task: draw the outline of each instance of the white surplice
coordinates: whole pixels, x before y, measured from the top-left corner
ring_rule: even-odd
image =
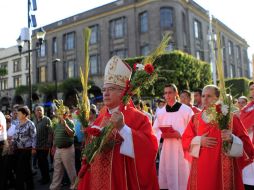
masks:
[[[160,189],[181,190],[186,190],[189,176],[190,168],[188,161],[184,159],[184,154],[182,146],[182,142],[181,139],[172,138],[164,139],[162,148],[160,156],[159,171],[159,181]],[[159,142],[161,138],[161,132],[159,127],[165,125],[170,125],[182,135],[190,120],[193,114],[193,112],[191,108],[183,104],[182,104],[179,110],[175,112],[167,112],[164,106],[164,110],[159,113],[154,123],[153,128]]]

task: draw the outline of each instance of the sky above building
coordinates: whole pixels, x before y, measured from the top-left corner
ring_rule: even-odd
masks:
[[[195,2],[202,6],[202,7],[210,12],[213,16],[221,21],[239,35],[246,40],[249,45],[248,53],[250,59],[252,54],[254,54],[254,28],[252,25],[252,20],[254,17],[254,13],[253,9],[254,5],[254,0],[243,0],[239,1],[233,0],[195,0]],[[44,26],[56,21],[61,20],[68,17],[94,8],[114,1],[116,0],[37,0],[37,4],[38,10],[33,12],[35,13],[38,27]],[[0,0],[0,22],[1,26],[0,35],[0,48],[5,48],[17,45],[16,44],[16,40],[20,33],[21,28],[27,27],[27,0]]]

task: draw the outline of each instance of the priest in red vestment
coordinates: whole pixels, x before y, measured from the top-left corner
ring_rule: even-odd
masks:
[[[250,97],[252,97],[252,100],[241,110],[240,114],[240,118],[243,124],[247,130],[251,132],[252,130],[253,132],[254,126],[254,82],[252,82],[254,81],[250,82],[249,87],[250,93]],[[254,135],[253,137],[253,144],[254,142]]]
[[[252,139],[252,143],[254,144],[254,98],[254,83],[252,80],[249,85],[250,97],[252,97],[252,101],[249,102],[240,112],[240,119],[244,125],[245,128],[247,129],[250,139]],[[245,190],[253,190],[254,188],[254,163],[253,161],[250,165],[246,166],[243,170],[243,182],[245,186]]]
[[[122,105],[121,95],[125,89],[126,81],[130,79],[132,73],[131,68],[118,57],[113,56],[106,65],[103,89],[103,101],[105,106],[94,123],[92,127],[97,128],[104,128],[110,121],[115,127],[111,135],[112,139],[115,143],[107,149],[97,155],[85,173],[83,169],[88,167],[84,164],[83,164],[79,173],[81,179],[78,185],[78,190],[155,190],[159,189],[156,172],[155,161],[158,148],[157,140],[152,131],[152,127],[147,116],[138,110],[130,103],[126,106]]]
[[[188,185],[188,190],[244,190],[242,179],[242,169],[254,159],[254,149],[246,131],[241,122],[237,116],[233,116],[230,125],[231,130],[220,130],[217,126],[206,121],[204,111],[207,107],[219,99],[220,91],[215,85],[207,85],[202,92],[202,100],[204,108],[203,111],[193,116],[186,129],[182,137],[183,147],[185,151],[189,151],[193,158],[191,166],[191,170]],[[231,145],[226,154],[222,149],[222,141],[228,141]]]

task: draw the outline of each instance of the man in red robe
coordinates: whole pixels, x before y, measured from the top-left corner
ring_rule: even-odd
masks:
[[[252,101],[247,104],[240,112],[240,119],[244,125],[248,132],[250,139],[252,139],[252,143],[254,144],[254,98],[254,83],[252,80],[249,85],[250,97],[252,97]],[[245,186],[245,190],[254,189],[254,162],[252,162],[252,163],[244,168],[243,173],[243,181]]]
[[[249,85],[250,97],[252,97],[252,101],[251,101],[241,110],[240,114],[240,118],[245,127],[248,131],[253,131],[254,127],[254,83],[252,80]],[[254,135],[253,137],[253,144],[254,142]]]
[[[203,111],[193,116],[186,129],[182,137],[183,147],[185,151],[189,151],[193,158],[192,162],[190,175],[188,185],[188,190],[233,190],[231,189],[240,190],[244,190],[242,179],[242,168],[254,158],[254,148],[241,122],[237,116],[233,116],[230,125],[231,130],[220,130],[217,125],[208,122],[204,110],[205,110],[219,99],[220,91],[215,85],[207,85],[202,92],[202,102],[204,107]],[[227,152],[223,152],[222,147],[223,140],[231,144]]]
[[[157,140],[152,131],[152,126],[147,117],[141,112],[134,108],[134,107],[130,102],[127,106],[123,106],[121,98],[126,85],[126,81],[130,79],[131,75],[131,68],[118,57],[114,55],[106,65],[103,89],[103,99],[105,107],[102,110],[92,127],[99,128],[105,127],[110,121],[115,127],[111,136],[115,142],[113,146],[102,152],[97,155],[87,171],[82,173],[82,168],[86,167],[84,163],[79,173],[81,179],[78,186],[78,190],[155,190],[159,189],[156,172],[155,161],[158,148]]]

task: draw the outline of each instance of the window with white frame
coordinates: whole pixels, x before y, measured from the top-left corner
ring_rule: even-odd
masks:
[[[235,75],[235,67],[232,63],[230,66],[230,76],[232,79]]]
[[[57,53],[57,39],[55,36],[52,40],[52,55],[56,55]]]
[[[4,63],[0,63],[0,68],[3,69],[8,70],[8,62],[2,62]]]
[[[146,56],[149,54],[150,50],[149,49],[149,45],[147,44],[142,46],[141,47],[141,51],[140,49],[141,53],[140,51],[141,55]]]
[[[40,67],[39,68],[39,82],[46,82],[46,66],[42,66]]]
[[[117,49],[111,52],[111,57],[115,55],[121,58],[125,58],[129,55],[126,54],[128,54],[126,49]]]
[[[1,90],[5,90],[8,89],[8,79],[6,78],[2,78],[4,79],[0,79],[1,83]]]
[[[75,32],[69,32],[71,33],[64,34],[63,39],[64,37],[64,49],[66,50],[70,50],[74,49],[75,45]]]
[[[97,24],[98,25],[94,25],[90,27],[91,31],[91,33],[90,44],[94,44],[98,43],[99,39],[99,25]]]
[[[41,57],[45,57],[46,53],[46,42],[45,42],[40,46],[39,53],[40,58]]]
[[[139,20],[140,24],[140,33],[144,33],[148,32],[148,15],[147,11],[140,13],[139,15],[139,19],[140,21]]]
[[[164,7],[160,9],[160,25],[161,29],[170,29],[172,28],[174,24],[173,9],[172,7]]]
[[[228,47],[229,55],[233,55],[234,51],[233,53],[233,42],[232,41],[228,41]]]
[[[66,70],[67,78],[71,78],[75,77],[75,60],[68,60],[66,63]]]
[[[126,18],[124,17],[120,17],[122,18],[118,18],[110,21],[110,36],[112,39],[119,38],[123,38],[125,36],[126,32],[125,29],[126,31]]]
[[[99,63],[98,65],[99,58],[98,55],[91,55],[90,58],[90,71],[91,75],[95,75],[99,73],[99,68],[98,67]]]
[[[14,76],[13,79],[13,87],[16,88],[20,86],[21,84],[21,75],[17,76]]]
[[[194,35],[196,39],[202,39],[202,27],[201,22],[195,19],[194,22]]]
[[[21,71],[21,58],[13,60],[13,72],[17,72]]]

